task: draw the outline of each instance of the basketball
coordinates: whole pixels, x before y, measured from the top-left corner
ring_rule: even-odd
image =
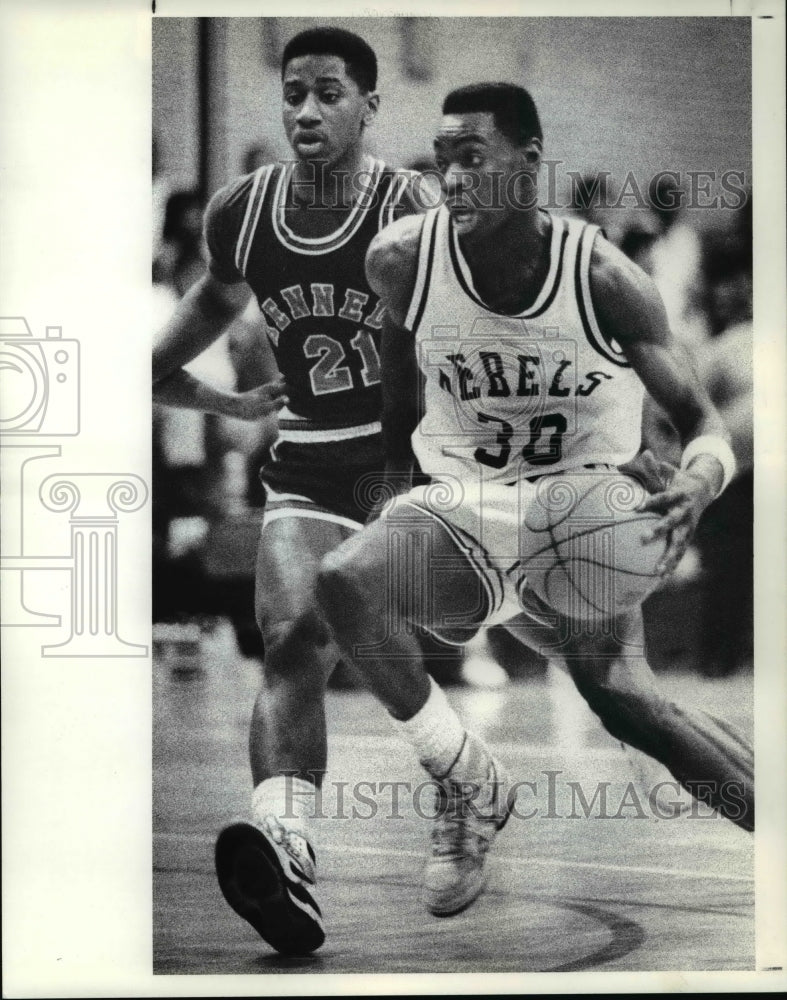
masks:
[[[555,610],[568,617],[585,621],[607,618],[639,605],[661,583],[656,568],[666,549],[666,539],[660,538],[647,544],[643,540],[659,519],[658,515],[635,510],[647,494],[642,486],[630,477],[614,473],[590,471],[544,478],[538,482],[534,498],[528,507],[522,526],[520,548],[527,584]]]

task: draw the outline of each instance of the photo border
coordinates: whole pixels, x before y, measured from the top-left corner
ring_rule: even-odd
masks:
[[[368,976],[306,975],[152,976],[151,731],[151,674],[149,658],[54,660],[42,657],[30,629],[3,629],[3,809],[4,995],[11,997],[64,996],[172,996],[459,993],[777,990],[787,985],[782,972],[625,972]],[[83,433],[68,444],[68,470],[81,475],[105,472],[135,474],[150,483],[150,261],[151,7],[138,1],[53,3],[7,0],[0,14],[1,141],[7,168],[1,215],[10,251],[0,273],[5,314],[25,316],[37,338],[53,323],[80,342],[84,368]],[[434,16],[727,16],[752,16],[755,349],[755,744],[759,806],[755,843],[757,969],[787,965],[787,912],[784,881],[774,874],[787,871],[787,785],[785,639],[785,410],[784,5],[776,2],[580,3],[551,3],[431,3]],[[150,647],[150,557],[133,539],[150,537],[150,504],[118,523],[124,558],[120,598],[127,615],[122,626],[130,641]],[[232,0],[226,4],[157,0],[155,16],[260,16],[260,5]],[[330,17],[425,14],[421,5],[362,2],[337,4]],[[319,4],[299,3],[287,16],[323,14]]]

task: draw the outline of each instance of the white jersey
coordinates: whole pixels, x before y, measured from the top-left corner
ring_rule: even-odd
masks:
[[[644,388],[616,342],[606,339],[596,320],[590,295],[589,269],[592,246],[600,230],[580,220],[552,217],[549,273],[533,305],[516,315],[498,314],[485,306],[475,289],[448,211],[443,206],[426,214],[420,242],[417,278],[405,325],[415,334],[418,363],[425,377],[424,415],[412,438],[414,452],[423,471],[435,479],[452,476],[505,483],[596,463],[618,465],[633,458],[640,446]]]

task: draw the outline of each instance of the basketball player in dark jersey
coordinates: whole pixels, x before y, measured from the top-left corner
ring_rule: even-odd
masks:
[[[217,875],[226,899],[269,943],[282,952],[305,953],[319,947],[324,937],[321,913],[314,894],[315,860],[306,824],[326,765],[325,685],[340,656],[313,598],[314,577],[322,557],[360,527],[368,513],[360,493],[383,467],[379,342],[383,309],[365,277],[364,260],[370,241],[388,222],[416,210],[410,172],[392,170],[363,152],[363,134],[377,113],[376,55],[361,38],[340,29],[313,29],[297,36],[286,45],[282,60],[283,122],[296,159],[291,163],[266,165],[216,193],[206,211],[205,234],[210,254],[209,273],[183,301],[161,337],[154,357],[155,398],[163,402],[254,419],[279,406],[279,435],[261,472],[267,495],[257,566],[256,611],[265,646],[263,677],[251,724],[252,823],[235,823],[222,832],[216,846]],[[180,368],[215,339],[246,302],[249,286],[258,301],[283,381],[241,395],[226,394],[201,383]]]
[[[513,622],[524,608],[535,631],[518,620],[515,634],[564,659],[579,690],[611,734],[662,762],[685,788],[748,831],[754,826],[753,749],[733,728],[703,713],[678,707],[662,694],[646,662],[640,608],[617,601],[618,587],[610,587],[596,619],[563,612],[521,570],[527,556],[544,550],[530,517],[554,485],[553,511],[593,475],[613,489],[639,488],[618,467],[636,458],[641,439],[641,394],[643,385],[667,411],[683,442],[680,468],[642,461],[651,495],[641,492],[637,510],[658,514],[649,540],[664,545],[658,572],[674,570],[703,512],[734,475],[735,463],[724,424],[668,327],[663,305],[650,279],[605,240],[596,227],[558,219],[539,208],[535,196],[543,141],[538,115],[530,94],[513,84],[483,84],[455,91],[447,97],[434,150],[447,187],[447,203],[419,218],[402,219],[381,233],[370,246],[366,272],[386,307],[383,352],[384,421],[391,464],[405,467],[414,457],[433,483],[396,496],[382,517],[327,555],[318,577],[318,596],[346,657],[352,660],[441,789],[443,807],[437,815],[424,882],[426,907],[435,915],[448,916],[470,905],[484,887],[484,855],[513,808],[512,788],[481,738],[467,731],[437,685],[426,675],[407,623],[442,629],[465,613],[465,635],[489,621]],[[425,537],[430,545],[406,564],[391,555],[422,546]],[[427,384],[420,395],[415,387],[418,367]],[[605,563],[615,573],[614,545]]]

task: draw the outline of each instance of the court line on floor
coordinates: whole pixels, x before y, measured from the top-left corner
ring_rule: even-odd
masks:
[[[499,741],[491,739],[487,736],[487,740],[495,753],[506,754],[524,753],[536,756],[563,756],[568,758],[580,755],[584,758],[591,756],[603,759],[614,759],[625,758],[625,752],[619,746],[593,747],[578,746],[566,748],[553,744],[539,744],[509,741]],[[401,749],[403,753],[412,755],[412,751],[404,741],[394,736],[383,735],[375,736],[368,735],[334,736],[328,735],[329,749],[359,751]]]
[[[754,884],[754,878],[749,876],[726,874],[715,871],[700,871],[644,866],[587,862],[549,858],[506,856],[491,856],[490,861],[497,866],[505,864],[520,867],[542,866],[564,868],[577,868],[595,871],[623,872],[650,875],[662,875],[672,877],[707,879]],[[320,851],[343,853],[368,857],[409,858],[424,861],[424,852],[405,849],[393,849],[356,845],[348,848],[347,844],[332,844],[324,840],[320,845]],[[206,838],[205,834],[191,833],[162,833],[155,833],[153,838],[163,840],[190,837],[199,837]],[[207,839],[213,839],[210,834]]]
[[[554,744],[541,744],[488,740],[494,752],[506,755],[521,753],[534,756],[553,757],[558,756],[570,761],[580,756],[584,759],[591,757],[603,760],[617,760],[626,758],[624,751],[617,746],[603,747],[589,747],[577,745],[569,748]],[[396,737],[385,734],[377,735],[334,735],[328,734],[328,750],[364,752],[400,750],[403,755],[412,754],[407,744]],[[199,734],[200,741],[218,744],[245,744],[247,737],[233,728],[225,730]]]
[[[715,872],[626,865],[618,864],[614,865],[595,862],[585,862],[545,858],[524,858],[513,856],[496,856],[489,859],[496,865],[507,864],[522,867],[537,865],[565,868],[579,868],[597,871],[609,871],[703,879],[714,878],[721,881],[744,882],[753,884],[755,878],[748,876],[723,874]],[[354,845],[349,852],[371,857],[408,857],[423,860],[424,852],[405,850],[395,850]],[[322,850],[342,852],[347,850],[346,845],[334,845],[324,842],[320,845]]]

